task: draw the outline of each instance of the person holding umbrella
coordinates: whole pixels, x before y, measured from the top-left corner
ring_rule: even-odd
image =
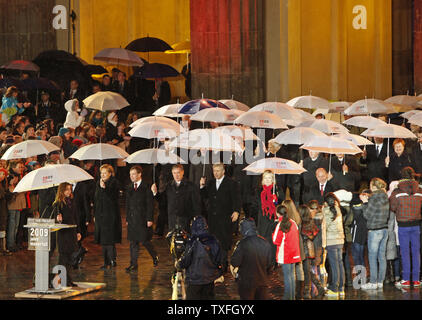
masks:
[[[116,252],[115,243],[121,243],[122,226],[119,208],[118,191],[116,179],[114,177],[114,170],[112,166],[108,164],[105,164],[100,167],[100,178],[96,186],[96,190],[94,198],[94,215],[95,227],[94,236],[95,242],[102,245],[102,249],[104,260],[104,265],[100,268],[105,271],[107,268],[116,266]]]

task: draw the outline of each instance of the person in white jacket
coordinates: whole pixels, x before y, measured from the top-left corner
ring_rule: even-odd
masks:
[[[71,128],[75,129],[75,128],[79,127],[84,120],[87,113],[86,109],[82,110],[82,113],[79,107],[79,103],[77,99],[73,99],[67,101],[64,106],[67,112],[66,120],[64,124],[64,128]],[[81,112],[81,114],[77,113]]]

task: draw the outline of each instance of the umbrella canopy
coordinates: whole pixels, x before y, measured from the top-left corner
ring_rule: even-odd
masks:
[[[348,140],[343,139],[332,136],[328,136],[324,137],[320,136],[317,136],[312,138],[308,141],[302,146],[299,148],[305,149],[311,151],[327,153],[332,154],[357,154],[363,151],[352,142]]]
[[[206,122],[229,123],[233,123],[234,120],[240,115],[238,112],[244,113],[242,111],[236,110],[229,110],[221,108],[207,108],[202,110],[201,110],[195,114],[190,117],[190,120],[195,121]]]
[[[100,65],[88,64],[89,65],[85,65],[85,68],[88,73],[88,74],[92,75],[93,74],[101,74],[108,73],[107,69]]]
[[[270,158],[265,158],[254,162],[243,169],[243,170],[256,173],[262,173],[267,170],[271,170],[274,174],[299,174],[308,171],[298,164],[293,161],[281,158],[275,157]]]
[[[293,107],[297,108],[318,109],[318,108],[325,109],[329,109],[330,105],[329,101],[323,98],[315,96],[309,95],[307,96],[302,96],[296,97],[288,101],[287,104]]]
[[[360,115],[375,114],[373,113],[380,114],[384,114],[395,113],[397,112],[394,108],[392,104],[383,101],[378,99],[363,99],[358,101],[357,101],[343,112],[347,115]]]
[[[144,63],[137,54],[129,50],[121,48],[106,48],[97,53],[94,57],[95,60],[102,61],[111,64],[130,66],[143,66]]]
[[[26,71],[39,72],[40,70],[39,66],[34,63],[30,61],[22,60],[13,60],[1,66],[0,69],[6,69],[15,70]]]
[[[420,100],[421,99],[415,96],[403,95],[395,95],[397,96],[393,96],[385,100],[384,101],[388,103],[403,105],[410,106],[416,106]]]
[[[181,131],[181,129],[166,123],[161,121],[152,121],[150,122],[146,122],[138,124],[129,131],[129,135],[133,137],[137,137],[141,138],[152,139],[156,138],[158,139],[167,138],[171,138],[175,137],[179,135]]]
[[[147,63],[149,64],[144,64],[144,66],[140,68],[136,68],[135,70],[134,76],[137,77],[144,79],[152,79],[167,78],[176,77],[180,76],[180,73],[170,65],[158,63]]]
[[[156,123],[158,126],[161,122],[172,127],[176,130],[182,130],[182,128],[179,123],[171,119],[161,116],[150,116],[146,117],[143,117],[133,122],[130,126],[132,128],[144,123],[151,122]]]
[[[367,128],[374,128],[381,125],[385,125],[387,123],[377,118],[370,116],[355,116],[351,118],[344,121],[343,124],[350,125],[358,127]]]
[[[176,103],[178,104],[172,104],[163,106],[156,110],[153,114],[155,116],[162,116],[174,118],[179,117],[183,116],[182,115],[178,113],[179,109],[181,108],[182,104]]]
[[[233,110],[239,110],[247,112],[250,108],[250,107],[243,103],[235,100],[230,99],[228,100],[219,100],[219,101],[228,107]]]
[[[124,97],[118,93],[109,91],[100,91],[87,97],[83,102],[86,108],[98,110],[102,111],[119,110],[129,105],[128,101]]]
[[[335,134],[334,137],[335,137],[347,140],[352,142],[356,145],[358,146],[363,145],[373,145],[373,142],[361,136],[353,134]]]
[[[320,136],[321,137],[326,137],[327,135],[320,131],[316,129],[305,127],[298,127],[291,129],[287,130],[281,133],[274,138],[274,141],[280,144],[290,145],[291,144],[300,145],[308,142],[311,138]]]
[[[413,115],[409,118],[408,117],[408,122],[411,124],[417,125],[422,127],[422,113],[417,113]]]
[[[237,118],[234,122],[234,124],[240,124],[256,128],[279,129],[288,129],[286,123],[279,116],[269,113],[265,111],[252,111],[246,112]]]
[[[307,127],[316,129],[320,131],[328,134],[341,133],[348,133],[349,131],[348,129],[339,123],[338,123],[334,121],[323,119],[315,119],[317,120],[305,121],[303,122],[296,127]]]
[[[55,82],[46,78],[28,78],[21,81],[27,90],[42,90],[59,91],[60,89],[59,85]]]
[[[386,125],[375,127],[377,128],[368,129],[361,133],[362,136],[372,137],[393,138],[404,138],[402,139],[411,138],[417,138],[411,131],[404,127],[398,125],[390,124],[384,124]]]
[[[179,111],[180,114],[194,114],[203,109],[208,108],[217,108],[215,107],[227,109],[230,109],[222,103],[218,101],[211,99],[199,99],[195,100],[192,100],[187,102],[182,105]]]
[[[305,120],[302,115],[298,110],[287,104],[278,102],[264,102],[266,103],[259,104],[250,109],[249,112],[260,111],[265,111],[278,116],[285,121],[288,125],[295,126],[299,124]]]
[[[0,80],[0,88],[7,88],[11,86],[14,86],[21,90],[25,88],[25,86],[22,81],[12,78],[3,78],[1,79]]]
[[[228,125],[224,126],[220,126],[212,130],[219,131],[224,134],[231,136],[233,138],[238,138],[244,140],[242,141],[251,140],[259,140],[259,139],[250,128],[234,125]]]
[[[128,163],[137,163],[158,164],[156,163],[165,164],[170,164],[185,163],[185,161],[172,152],[167,151],[163,149],[145,149],[136,152],[127,157],[125,161]]]
[[[97,143],[95,144],[88,145],[79,149],[70,156],[70,158],[74,158],[81,161],[86,160],[95,160],[118,159],[124,159],[130,155],[123,149],[117,146],[105,143]]]
[[[127,45],[125,49],[138,52],[164,52],[167,50],[173,50],[173,48],[167,43],[165,41],[158,38],[148,36],[148,37],[139,38],[135,40],[134,40]]]
[[[56,164],[54,165],[47,165],[43,167],[30,172],[22,178],[20,182],[17,185],[13,192],[24,192],[28,191],[44,189],[52,187],[57,186],[62,183],[66,182],[70,183],[74,183],[82,181],[94,179],[92,176],[82,169],[80,167],[68,164]]]
[[[239,142],[231,138],[231,136],[225,134],[220,132],[213,129],[193,129],[195,130],[188,131],[181,134],[170,142],[169,147],[174,148],[195,149],[202,150],[200,149],[215,151],[221,151],[242,152],[243,148]]]
[[[27,140],[14,145],[7,149],[7,150],[4,154],[1,159],[3,160],[22,159],[39,155],[44,154],[48,154],[54,151],[60,150],[60,148],[53,144],[49,142],[41,140]]]
[[[401,114],[400,117],[402,117],[408,119],[414,115],[415,115],[422,112],[422,110],[412,110]]]

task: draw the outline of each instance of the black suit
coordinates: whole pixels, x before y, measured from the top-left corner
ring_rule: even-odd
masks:
[[[305,158],[303,162],[303,166],[307,171],[301,174],[303,180],[302,187],[303,185],[302,192],[302,203],[308,203],[304,200],[305,194],[309,194],[311,186],[318,182],[316,178],[316,170],[319,168],[324,168],[328,173],[328,167],[329,165],[327,159],[320,153],[316,160],[314,161],[309,157]]]
[[[363,163],[367,163],[367,173],[366,175],[368,182],[373,178],[377,177],[387,181],[387,170],[385,167],[385,159],[387,155],[387,143],[385,140],[382,145],[381,150],[378,155],[376,148],[376,144],[372,145],[366,146],[366,151],[367,155],[365,160],[362,156],[360,162]]]
[[[332,156],[331,161],[331,172],[333,176],[333,180],[332,182],[336,190],[343,189],[352,192],[356,191],[359,189],[361,178],[359,167],[354,156],[350,155],[346,155],[341,162],[337,156]],[[343,164],[346,164],[348,168],[348,172],[343,174]]]
[[[135,191],[135,185],[133,184],[128,185],[126,189],[126,208],[127,234],[128,239],[130,242],[130,264],[133,266],[137,266],[139,247],[139,241],[147,250],[153,259],[158,255],[157,254],[150,241],[152,237],[152,227],[147,227],[147,221],[153,221],[153,196],[149,185],[142,181]]]
[[[317,200],[321,206],[324,202],[324,198],[328,193],[333,192],[335,191],[335,187],[331,181],[327,181],[323,193],[323,195],[321,195],[320,186],[319,182],[317,180],[316,183],[312,184],[312,186],[310,187],[308,192],[303,194],[303,203],[307,203],[312,200]]]
[[[65,121],[66,115],[65,109],[54,102],[48,101],[45,105],[43,102],[39,102],[37,106],[36,111],[35,118],[36,116],[36,122],[40,122],[46,119],[50,118],[54,120],[54,124],[57,125],[58,123],[62,123]]]
[[[86,222],[91,222],[91,212],[89,194],[89,189],[94,187],[89,179],[86,181],[82,181],[77,183],[75,188],[73,192],[74,196],[74,203],[76,207],[78,213],[80,224],[82,240],[87,236],[87,231]]]
[[[83,99],[84,100],[86,96],[85,95],[81,88],[78,87],[78,88],[75,93],[71,93],[71,89],[69,87],[65,92],[64,99],[64,103],[68,101],[69,100],[76,99],[79,101],[79,105],[82,110],[83,103]]]
[[[418,174],[422,174],[422,148],[419,143],[412,149],[411,159],[412,161],[412,166],[416,173]]]

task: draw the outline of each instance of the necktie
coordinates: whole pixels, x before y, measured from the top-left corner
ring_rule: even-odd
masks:
[[[137,183],[134,183],[134,191],[137,191]]]
[[[220,181],[218,180],[217,179],[216,188],[218,190],[220,185]]]
[[[380,147],[381,146],[377,145],[377,157],[379,157],[380,151]]]
[[[323,196],[324,190],[323,186],[321,183],[320,188],[321,196]]]

